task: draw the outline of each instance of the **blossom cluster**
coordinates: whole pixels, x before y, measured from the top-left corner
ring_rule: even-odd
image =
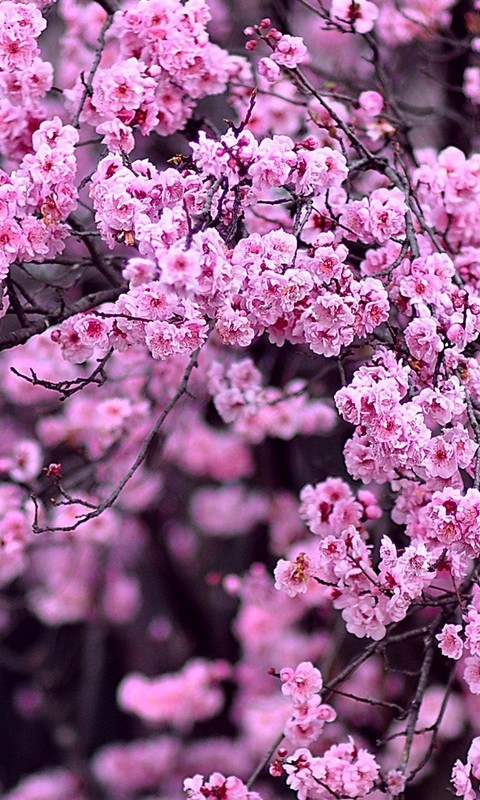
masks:
[[[18,169],[9,175],[4,171],[0,174],[1,206],[0,237],[0,280],[6,279],[8,268],[17,258],[29,261],[41,261],[53,257],[64,249],[64,240],[70,231],[64,222],[77,203],[77,190],[75,186],[76,166],[74,147],[78,139],[78,133],[69,125],[62,125],[61,120],[57,117],[41,123],[32,138],[32,152],[25,155]]]
[[[455,789],[456,795],[463,798],[463,800],[475,800],[476,796],[472,783],[472,779],[480,779],[480,771],[479,767],[480,763],[479,746],[480,745],[479,736],[473,739],[468,751],[467,756],[466,764],[463,764],[458,758],[455,763],[452,774],[452,781]]]
[[[217,798],[220,796],[226,800],[255,800],[259,800],[260,796],[257,792],[250,792],[241,780],[234,776],[226,777],[220,773],[213,773],[206,782],[203,775],[197,775],[184,781],[184,786],[187,796],[191,800],[203,800],[203,798]]]
[[[282,685],[282,693],[291,699],[293,710],[293,716],[287,721],[284,731],[286,737],[297,747],[306,747],[312,742],[319,738],[326,722],[332,722],[336,717],[336,712],[330,705],[321,702],[320,692],[323,685],[321,673],[309,662],[302,662],[294,669],[286,667],[281,669],[279,674]]]
[[[351,738],[349,742],[331,746],[322,756],[313,756],[308,749],[301,748],[287,758],[283,768],[288,776],[287,783],[297,794],[299,800],[305,800],[309,797],[319,800],[324,800],[334,792],[340,796],[356,798],[365,797],[374,787],[379,775],[379,767],[372,755],[364,749],[358,749]]]
[[[327,434],[332,430],[336,421],[333,409],[322,400],[309,399],[305,382],[296,380],[286,384],[283,392],[275,387],[261,387],[262,375],[251,359],[246,358],[233,363],[225,370],[218,361],[210,369],[208,387],[214,400],[215,407],[224,422],[232,423],[232,428],[249,441],[257,443],[267,436],[289,439],[299,433],[310,434]]]
[[[330,588],[327,595],[332,599],[334,607],[340,609],[348,631],[359,637],[367,636],[375,640],[383,639],[389,624],[404,619],[412,603],[421,597],[424,589],[430,584],[435,573],[434,561],[428,558],[427,550],[423,544],[408,546],[400,556],[389,537],[383,537],[380,549],[381,558],[377,571],[373,567],[370,547],[365,543],[365,539],[354,526],[350,525],[338,535],[326,535],[318,548],[309,544],[307,553],[302,551],[290,560],[280,559],[275,570],[276,588],[285,592],[292,597],[306,592],[315,581]]]
[[[223,693],[217,684],[228,676],[228,666],[223,662],[210,663],[198,659],[190,662],[179,674],[165,675],[155,679],[149,679],[139,674],[127,675],[118,688],[119,703],[121,707],[145,720],[158,723],[167,723],[181,730],[190,727],[194,721],[210,718],[220,710],[223,703]]]
[[[479,779],[480,611],[477,564],[480,553],[480,161],[469,111],[480,103],[479,2],[465,15],[455,0],[333,0],[310,7],[308,2],[246,27],[245,55],[238,55],[230,16],[256,13],[218,0],[64,0],[59,4],[0,1],[0,342],[2,434],[0,445],[0,664],[12,693],[5,706],[34,736],[48,727],[53,756],[63,767],[20,778],[17,766],[5,770],[5,800],[84,800],[95,793],[116,800],[187,796],[191,800],[259,800],[272,794],[268,783],[251,788],[259,761],[303,800],[395,798],[432,770],[432,754],[445,742],[474,737],[465,759],[456,761],[451,778],[458,797],[473,800]],[[437,86],[432,110],[409,101],[421,71],[397,68],[411,53],[421,59],[420,39],[438,57],[446,87]],[[466,128],[453,134],[458,93]]]
[[[191,115],[196,101],[208,95],[219,94],[225,90],[231,67],[228,53],[210,41],[205,28],[212,15],[207,3],[191,0],[183,5],[177,0],[170,0],[166,3],[155,0],[141,0],[133,7],[116,11],[108,37],[117,50],[114,63],[101,63],[93,79],[92,94],[82,108],[80,120],[93,126],[102,135],[107,146],[113,152],[129,153],[136,146],[133,133],[137,127],[144,136],[154,131],[167,136],[182,128]],[[83,93],[82,81],[78,80],[75,86],[67,94],[71,109],[78,107]]]
[[[0,134],[0,141],[2,152],[7,158],[18,159],[31,150],[32,142],[32,134],[48,116],[43,100],[53,83],[53,67],[51,63],[42,59],[37,40],[46,27],[46,21],[34,3],[17,3],[10,0],[3,0],[0,7],[0,107],[1,111]]]
[[[93,178],[90,193],[94,202],[97,223],[107,244],[112,248],[118,242],[137,246],[151,263],[133,275],[136,285],[108,311],[109,320],[69,320],[57,337],[66,357],[80,362],[91,355],[91,347],[123,349],[143,339],[155,359],[196,349],[206,339],[206,316],[214,319],[216,330],[224,344],[246,347],[266,330],[272,343],[305,343],[317,354],[330,356],[376,329],[389,315],[388,296],[380,281],[371,275],[359,280],[346,262],[348,252],[344,245],[336,245],[332,234],[319,234],[309,249],[299,248],[296,235],[279,230],[245,237],[233,248],[227,248],[235,206],[248,208],[276,187],[289,186],[289,190],[306,198],[342,184],[347,174],[344,155],[328,147],[318,148],[316,140],[310,137],[297,148],[288,136],[265,138],[259,145],[247,129],[240,134],[228,133],[218,143],[200,134],[199,144],[193,145],[195,166],[209,176],[206,182],[191,170],[182,173],[170,168],[160,173],[145,160],[124,166],[119,155],[104,158]],[[223,219],[219,231],[201,225],[203,215],[216,212]],[[155,313],[147,306],[155,304]]]

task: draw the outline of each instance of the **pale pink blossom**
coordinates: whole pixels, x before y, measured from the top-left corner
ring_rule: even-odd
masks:
[[[463,642],[458,633],[462,630],[462,625],[445,624],[440,633],[436,635],[439,645],[441,651],[444,656],[457,660],[461,658],[463,651]]]
[[[373,28],[379,12],[376,5],[368,0],[337,0],[332,0],[330,12],[332,19],[346,29],[350,29],[362,34],[368,33]]]
[[[282,682],[282,692],[285,696],[292,697],[292,701],[297,704],[307,702],[309,698],[320,691],[323,685],[322,676],[319,670],[313,666],[310,662],[301,662],[294,671],[290,668],[282,668],[280,671],[280,679]]]

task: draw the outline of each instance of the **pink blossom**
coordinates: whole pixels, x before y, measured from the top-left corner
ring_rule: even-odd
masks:
[[[431,317],[415,318],[408,326],[405,332],[405,339],[410,351],[414,357],[426,362],[430,367],[434,366],[437,354],[443,350],[443,344],[437,331],[437,322]]]
[[[463,800],[476,800],[476,794],[474,790],[470,779],[471,771],[470,765],[463,765],[458,758],[453,766],[451,779],[454,786],[456,795],[463,798]]]
[[[346,28],[350,28],[359,33],[364,34],[371,31],[378,16],[378,9],[376,5],[368,0],[356,0],[353,2],[350,0],[332,0],[330,12],[332,19]]]
[[[16,442],[12,455],[12,462],[9,470],[11,477],[15,480],[23,481],[27,482],[38,476],[41,469],[43,457],[41,449],[36,441],[28,440]]]
[[[387,774],[385,778],[386,787],[392,796],[395,797],[401,794],[405,788],[406,780],[406,775],[399,770],[390,770]]]
[[[275,44],[275,49],[271,59],[280,66],[284,66],[290,69],[294,68],[304,61],[307,55],[307,50],[301,38],[289,35],[283,35]]]
[[[275,62],[272,58],[264,57],[258,63],[258,73],[263,77],[270,83],[273,83],[278,80],[281,72],[279,64]]]
[[[314,695],[303,702],[299,703],[294,700],[294,711],[293,715],[287,722],[284,728],[285,735],[292,743],[296,747],[302,747],[307,746],[314,741],[319,738],[327,722],[333,722],[336,718],[336,713],[332,707],[326,704],[321,704],[319,695]]]
[[[406,211],[406,205],[404,196],[400,189],[396,188],[390,189],[377,189],[372,192],[369,199],[369,230],[375,240],[381,243],[385,242],[391,237],[402,232],[404,228],[404,218]]]
[[[154,790],[162,778],[167,774],[171,763],[178,755],[178,745],[175,739],[169,736],[160,736],[147,739],[138,739],[128,743],[109,744],[96,753],[93,760],[93,771],[97,779],[111,791],[136,791],[149,789]]]
[[[462,625],[445,624],[440,633],[436,635],[442,654],[447,657],[456,660],[461,658],[463,651],[463,644],[462,640],[458,634],[462,629]]]
[[[145,720],[158,723],[168,723],[180,729],[189,729],[195,720],[208,719],[219,711],[223,703],[223,694],[218,685],[220,677],[215,662],[208,662],[199,659],[188,662],[179,673],[164,675],[158,678],[149,679],[138,673],[125,676],[118,689],[118,696],[121,707]]]
[[[314,147],[302,148],[298,153],[297,166],[293,176],[296,192],[308,194],[312,193],[316,194],[327,188],[340,186],[346,180],[348,173],[345,157],[339,152],[329,147]]]
[[[310,557],[302,553],[292,562],[280,558],[274,571],[275,583],[275,588],[286,592],[290,597],[294,597],[299,594],[304,594],[307,590],[308,584],[315,576],[315,564]]]
[[[480,659],[477,655],[466,658],[465,663],[464,678],[470,691],[474,694],[480,694]]]
[[[110,326],[107,321],[96,315],[86,315],[76,319],[73,324],[74,329],[79,335],[81,343],[88,347],[96,346],[108,348],[109,342],[108,335],[110,331]]]
[[[226,800],[261,800],[259,795],[255,792],[250,792],[245,785],[239,778],[232,776],[226,778],[220,773],[213,773],[206,782],[203,775],[197,775],[184,781],[184,790],[190,800],[204,800],[204,798],[217,798],[220,796]]]
[[[359,98],[359,103],[362,109],[371,116],[377,116],[381,113],[384,103],[382,96],[377,91],[365,91],[360,93]]]
[[[288,697],[292,697],[292,701],[297,704],[301,704],[307,702],[309,698],[320,691],[323,685],[322,677],[320,671],[313,666],[310,662],[301,662],[294,671],[290,668],[282,668],[280,671],[280,679],[282,682],[282,693]]]

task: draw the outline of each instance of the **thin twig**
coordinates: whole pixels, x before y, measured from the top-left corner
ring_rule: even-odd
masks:
[[[80,117],[88,96],[92,94],[92,86],[93,80],[101,59],[105,45],[105,37],[107,32],[113,21],[113,10],[107,11],[107,17],[100,31],[97,48],[95,52],[95,56],[87,79],[84,83],[84,86],[80,102],[74,117],[73,123],[73,127],[79,129]],[[107,10],[106,6],[111,8],[109,0],[97,0],[102,7]]]
[[[194,351],[191,356],[182,380],[175,394],[160,415],[144,440],[135,460],[130,468],[107,498],[94,509],[87,514],[79,515],[77,521],[69,526],[54,527],[50,526],[41,527],[38,523],[38,507],[36,503],[36,512],[32,530],[37,534],[48,531],[59,531],[68,532],[76,530],[79,526],[92,519],[99,517],[104,511],[113,506],[124,488],[140,467],[147,455],[150,445],[157,435],[165,420],[182,396],[188,393],[188,384],[192,371],[198,364],[198,356],[204,344]],[[213,322],[210,326],[210,332],[213,327]]]

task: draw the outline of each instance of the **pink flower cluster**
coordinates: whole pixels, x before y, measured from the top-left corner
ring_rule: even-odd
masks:
[[[137,792],[144,790],[155,790],[163,777],[169,773],[172,764],[179,756],[179,743],[171,736],[161,736],[148,739],[140,739],[127,744],[109,744],[97,752],[92,762],[92,769],[96,779],[112,793]]]
[[[33,509],[30,498],[25,490],[10,483],[1,483],[0,488],[0,586],[4,586],[14,579],[23,572],[27,564],[27,548],[34,538],[30,528],[33,516]]]
[[[307,592],[314,583],[318,582],[328,587],[327,594],[333,602],[334,607],[340,609],[348,631],[361,638],[366,636],[378,641],[385,636],[387,624],[404,619],[412,603],[421,596],[424,589],[430,584],[435,573],[435,569],[423,544],[408,546],[400,556],[390,537],[384,536],[380,549],[380,561],[376,571],[373,567],[370,549],[366,544],[363,537],[352,525],[336,535],[326,535],[319,546],[306,545],[308,552],[301,552],[291,560],[280,559],[275,570],[276,588],[285,592],[292,597]],[[298,551],[299,547],[295,544],[293,551]]]
[[[463,800],[476,800],[477,794],[472,783],[472,779],[480,780],[480,737],[474,737],[467,753],[467,757],[465,765],[458,758],[456,761],[452,771],[452,781],[455,791],[456,796],[463,798]]]
[[[305,382],[298,380],[287,383],[283,390],[272,387],[261,386],[262,375],[251,359],[245,358],[233,363],[225,370],[218,361],[209,370],[209,389],[213,397],[216,409],[225,423],[233,423],[234,430],[249,442],[260,443],[267,435],[288,440],[299,433],[310,434],[328,434],[334,427],[336,420],[333,409],[322,400],[309,399]]]
[[[160,725],[167,724],[179,730],[189,730],[195,721],[208,719],[220,711],[224,701],[223,693],[218,684],[228,676],[228,668],[225,662],[210,662],[200,659],[189,661],[182,670],[174,674],[166,674],[156,678],[150,679],[138,673],[127,675],[118,686],[118,701],[121,708],[136,715],[149,724]]]
[[[312,532],[323,537],[330,534],[337,535],[350,525],[357,527],[362,523],[377,519],[381,516],[382,512],[375,497],[371,492],[364,490],[359,490],[356,501],[352,491],[346,482],[339,478],[327,478],[324,482],[314,485],[307,485],[300,491],[300,499],[299,514]]]
[[[126,518],[124,528],[120,531],[119,516],[113,510],[105,516],[91,520],[83,525],[78,536],[72,541],[67,534],[59,533],[46,544],[37,536],[30,546],[30,554],[25,577],[27,588],[27,604],[36,617],[45,624],[53,626],[88,620],[94,612],[113,625],[122,625],[131,621],[137,616],[141,602],[140,586],[137,578],[130,573],[142,551],[143,532],[132,518]],[[59,505],[55,510],[53,524],[62,527],[75,523],[85,508],[79,504]],[[101,591],[95,593],[99,558],[104,560],[107,580]]]
[[[319,738],[326,722],[333,722],[336,718],[336,713],[330,705],[321,702],[320,692],[323,686],[322,674],[309,662],[302,662],[294,669],[286,667],[281,669],[279,674],[282,685],[282,692],[284,696],[291,698],[293,709],[293,715],[287,722],[284,729],[285,735],[294,747],[306,747],[314,741]]]
[[[216,179],[225,178],[231,187],[250,178],[254,195],[247,195],[246,200],[252,202],[255,196],[273,187],[290,186],[299,194],[306,195],[317,194],[329,188],[341,186],[348,174],[346,160],[342,153],[329,147],[320,147],[317,139],[312,136],[297,144],[288,136],[283,135],[270,137],[265,137],[259,144],[249,129],[243,129],[240,133],[230,130],[217,141],[208,137],[202,130],[199,135],[199,141],[191,144],[195,166],[207,175],[213,175]]]
[[[27,483],[37,477],[42,467],[42,452],[37,441],[28,439],[16,441],[9,455],[0,458],[0,472],[7,473],[12,480],[23,483]]]
[[[375,242],[379,244],[384,244],[393,237],[404,232],[405,228],[405,214],[407,209],[404,193],[399,189],[395,187],[391,189],[381,188],[375,189],[366,197],[346,203],[340,219],[342,224],[348,229],[349,235],[366,242]]]
[[[313,756],[309,750],[304,748],[299,749],[286,759],[283,768],[288,776],[287,784],[297,794],[298,800],[326,800],[332,796],[355,798],[364,798],[375,786],[380,774],[379,767],[374,758],[366,749],[357,749],[352,737],[348,742],[332,746],[321,756]]]
[[[451,489],[447,487],[439,491],[435,491],[430,499],[412,519],[411,523],[407,525],[407,530],[412,536],[419,537],[423,528],[423,538],[426,543],[447,547],[452,556],[474,558],[480,553],[480,490],[471,487],[464,493],[459,489]]]
[[[303,62],[308,59],[307,49],[304,44],[302,38],[287,34],[283,35],[275,28],[270,27],[270,19],[266,18],[261,21],[260,25],[246,28],[244,32],[246,36],[259,36],[258,40],[254,38],[247,40],[246,49],[250,51],[255,50],[259,40],[265,41],[272,50],[271,57],[259,59],[258,68],[259,75],[263,76],[268,82],[275,82],[279,76],[281,67],[293,69]]]
[[[480,695],[480,597],[478,592],[476,591],[471,602],[466,607],[462,614],[462,624],[445,624],[437,637],[442,654],[448,658],[455,660],[460,660],[463,667],[463,678],[470,692],[475,695]]]
[[[215,317],[216,330],[225,344],[247,346],[266,329],[272,342],[307,343],[316,354],[336,355],[357,338],[370,333],[389,317],[390,308],[387,294],[380,281],[370,276],[359,281],[346,263],[347,249],[335,243],[332,234],[320,234],[308,250],[299,247],[297,237],[281,230],[248,236],[229,251],[217,229],[192,229],[193,221],[201,222],[207,208],[221,216],[226,230],[232,224],[231,214],[236,202],[248,209],[264,193],[285,185],[305,198],[341,185],[347,174],[344,155],[329,147],[319,147],[313,136],[296,146],[288,136],[265,138],[259,145],[247,129],[239,133],[231,130],[218,141],[208,139],[202,131],[192,147],[195,167],[210,177],[202,182],[194,170],[179,172],[170,168],[160,173],[146,160],[125,166],[118,155],[104,158],[93,178],[90,190],[100,231],[110,248],[119,242],[137,246],[153,263],[136,261],[126,273],[134,283],[128,296],[122,297],[109,312],[114,321],[78,320],[64,324],[65,334],[58,337],[66,356],[83,361],[92,343],[121,349],[138,342],[140,330],[155,359],[193,350],[205,339],[206,324],[203,315]],[[157,300],[156,319],[151,319],[143,297],[147,291],[164,292]],[[229,192],[227,202],[221,184],[227,180]],[[171,316],[185,320],[180,328]],[[389,226],[388,236],[399,231]]]
[[[379,12],[376,4],[367,0],[355,0],[355,3],[350,0],[332,0],[330,11],[330,16],[333,22],[344,30],[348,30],[362,34],[370,32],[373,28]]]
[[[226,778],[220,773],[213,773],[206,781],[203,775],[198,774],[191,778],[184,779],[184,789],[189,800],[218,800],[219,797],[223,800],[261,800],[260,795],[256,792],[249,791],[247,787],[239,778],[232,776]]]
[[[17,259],[42,261],[48,257],[52,257],[63,250],[64,240],[69,232],[63,222],[76,205],[77,193],[74,183],[76,168],[74,147],[78,139],[78,133],[69,125],[63,126],[59,118],[55,117],[51,120],[42,122],[39,128],[32,136],[33,152],[25,155],[18,170],[9,175],[5,172],[0,172],[0,280],[8,275],[8,267]]]
[[[416,0],[403,0],[401,8],[393,0],[383,0],[379,5],[379,13],[376,28],[380,36],[387,46],[405,45],[417,39],[426,39],[448,27],[451,22],[451,10],[454,5],[454,0],[428,0],[428,2],[420,2]]]
[[[51,88],[53,80],[53,67],[49,62],[42,60],[36,40],[47,25],[37,7],[32,3],[19,3],[4,0],[0,4],[0,141],[2,153],[10,159],[19,159],[30,150],[32,142],[32,134],[47,117],[47,111],[41,101]]]
[[[4,0],[0,5],[0,69],[10,72],[20,69],[25,69],[32,65],[34,58],[38,55],[39,51],[36,40],[47,25],[41,13],[33,3],[16,3],[9,0]]]
[[[423,390],[411,400],[407,399],[408,379],[412,374],[411,370],[385,351],[379,350],[375,358],[376,365],[359,367],[350,385],[339,390],[335,398],[337,407],[345,420],[356,426],[355,434],[345,447],[346,464],[352,476],[367,481],[374,480],[378,482],[395,481],[398,477],[444,479],[459,480],[459,470],[470,467],[478,446],[463,426],[457,425],[434,437],[428,425],[433,418],[438,422],[443,416],[450,421],[462,419],[465,407],[462,401],[462,390],[457,379],[445,381],[446,398],[437,401],[439,394],[430,389]],[[437,481],[439,487],[444,485]]]
[[[11,791],[5,793],[5,800],[35,800],[40,797],[43,800],[53,800],[57,797],[61,797],[65,800],[85,800],[85,796],[81,789],[78,777],[67,771],[62,769],[52,769],[39,774],[29,776],[21,781],[16,788]]]
[[[254,470],[254,463],[251,449],[241,436],[232,430],[215,428],[205,423],[198,412],[185,412],[182,416],[182,425],[173,426],[164,449],[164,457],[176,464],[186,473],[195,476],[210,478],[220,481],[233,481],[250,476]]]
[[[448,147],[437,154],[429,150],[422,151],[422,160],[419,167],[413,173],[413,185],[418,194],[420,202],[425,203],[425,210],[427,221],[435,225],[445,226],[449,219],[448,241],[452,244],[465,246],[478,244],[478,235],[468,224],[468,219],[478,204],[479,198],[478,176],[480,167],[480,157],[478,152],[467,158],[461,150],[455,147]]]
[[[352,343],[356,337],[369,333],[389,317],[389,306],[387,294],[379,281],[373,277],[358,282],[345,261],[347,252],[343,245],[335,246],[331,234],[321,234],[309,250],[297,250],[294,236],[278,231],[260,237],[255,234],[240,242],[233,254],[233,262],[247,263],[249,277],[244,289],[246,311],[258,332],[268,330],[270,342],[280,345],[286,340],[296,344],[307,343],[314,353],[327,356],[338,355],[342,348]],[[222,336],[228,343],[231,337]],[[280,267],[286,261],[287,269]],[[296,267],[287,267],[294,262]]]
[[[182,301],[157,281],[125,294],[112,306],[100,307],[93,313],[73,317],[52,333],[52,338],[60,346],[63,356],[69,360],[80,363],[91,357],[95,352],[104,353],[112,346],[119,351],[138,344],[145,344],[154,359],[164,359],[173,355],[190,354],[207,340],[208,324],[196,304],[188,300]]]
[[[162,2],[155,0],[141,0],[127,9],[116,12],[108,37],[116,49],[116,61],[111,65],[105,58],[96,72],[93,83],[93,96],[85,103],[81,119],[95,126],[98,133],[102,134],[109,149],[115,152],[130,152],[134,146],[133,130],[138,128],[144,136],[154,131],[166,136],[182,128],[191,116],[196,100],[225,91],[231,67],[229,54],[210,41],[205,27],[212,16],[207,3],[202,0],[189,0],[183,5],[177,0]],[[67,92],[72,110],[78,105],[84,89],[79,80],[74,89]]]
[[[247,491],[242,485],[231,485],[217,488],[201,488],[194,493],[190,505],[190,512],[193,522],[201,531],[210,536],[235,536],[248,533],[267,518],[269,507],[267,498],[261,493],[257,491]]]

